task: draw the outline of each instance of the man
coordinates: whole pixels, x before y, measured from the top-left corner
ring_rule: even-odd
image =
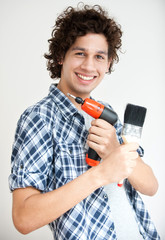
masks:
[[[84,6],[74,10],[71,6],[58,17],[50,40],[49,53],[44,55],[48,60],[48,68],[52,78],[60,78],[58,85],[52,85],[48,96],[24,112],[18,122],[12,156],[12,171],[9,179],[11,192],[13,190],[13,222],[20,233],[26,234],[43,226],[49,224],[55,239],[80,239],[84,240],[91,239],[103,240],[114,239],[128,240],[143,239],[159,239],[159,236],[137,191],[147,195],[154,195],[158,187],[157,181],[150,167],[144,163],[138,154],[142,155],[142,150],[137,143],[129,143],[121,146],[122,140],[120,135],[122,126],[119,121],[114,127],[100,119],[94,120],[80,110],[80,106],[67,97],[67,93],[84,98],[90,97],[91,93],[103,79],[105,73],[111,72],[114,61],[118,61],[117,51],[121,46],[121,39],[122,33],[119,26],[107,14],[100,6],[91,7]],[[102,160],[97,167],[89,167],[85,160],[85,156],[89,146],[98,153]],[[125,178],[123,187],[119,190],[116,183]]]

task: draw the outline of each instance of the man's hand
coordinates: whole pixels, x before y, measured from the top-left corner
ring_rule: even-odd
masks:
[[[100,119],[96,119],[91,122],[91,127],[89,130],[89,134],[87,139],[87,143],[89,147],[95,150],[102,159],[106,158],[112,151],[120,145],[117,139],[116,132],[115,128],[110,124],[104,120]]]
[[[137,163],[136,160],[138,157],[137,148],[138,150],[139,145],[136,143],[129,143],[118,147],[113,151],[110,154],[107,158],[103,159],[103,161],[96,167],[100,168],[101,173],[100,175],[103,182],[102,184],[105,185],[110,184],[108,183],[118,182],[122,179],[128,178],[132,173],[135,168]]]

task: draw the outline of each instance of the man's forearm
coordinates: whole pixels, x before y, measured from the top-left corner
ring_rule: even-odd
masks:
[[[91,168],[87,171],[75,179],[59,188],[50,192],[42,194],[37,190],[31,187],[28,187],[24,189],[20,189],[14,190],[13,195],[13,219],[15,226],[20,233],[26,234],[47,224],[53,221],[59,217],[84,199],[88,196],[94,191],[101,186],[106,185],[113,182],[117,182],[121,179],[127,178],[135,165],[138,154],[137,152],[138,144],[134,143],[130,143],[122,146],[117,147],[113,152],[97,166]]]
[[[95,190],[99,187],[95,173],[95,168],[88,170],[88,171],[72,181],[57,189],[47,193],[42,194],[37,190],[33,188],[19,189],[14,191],[12,198],[17,198],[17,201],[13,199],[14,204],[13,209],[13,217],[14,223],[18,231],[24,234],[26,234],[47,224],[53,221],[59,217],[77,204],[84,199]],[[24,201],[21,199],[24,198]]]
[[[131,175],[128,178],[129,181],[134,188],[141,193],[147,195],[152,196],[157,192],[158,188],[158,183],[156,177],[155,177],[153,172],[151,168],[151,167],[144,163],[142,159],[139,157],[137,160],[137,164]]]

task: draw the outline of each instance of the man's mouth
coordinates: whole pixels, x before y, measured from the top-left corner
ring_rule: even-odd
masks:
[[[87,76],[80,74],[76,73],[77,76],[83,80],[88,81],[92,80],[96,77],[94,76]]]

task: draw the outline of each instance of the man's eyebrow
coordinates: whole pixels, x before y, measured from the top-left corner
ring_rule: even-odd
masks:
[[[100,50],[96,52],[100,54],[108,55],[108,52],[106,51]]]
[[[86,49],[81,47],[76,47],[72,48],[72,51],[78,50],[82,51],[86,51]]]
[[[80,50],[81,51],[87,51],[87,49],[80,47],[76,47],[72,48],[72,51]],[[104,55],[108,55],[108,52],[103,50],[100,50],[96,51],[96,53],[103,54]]]

